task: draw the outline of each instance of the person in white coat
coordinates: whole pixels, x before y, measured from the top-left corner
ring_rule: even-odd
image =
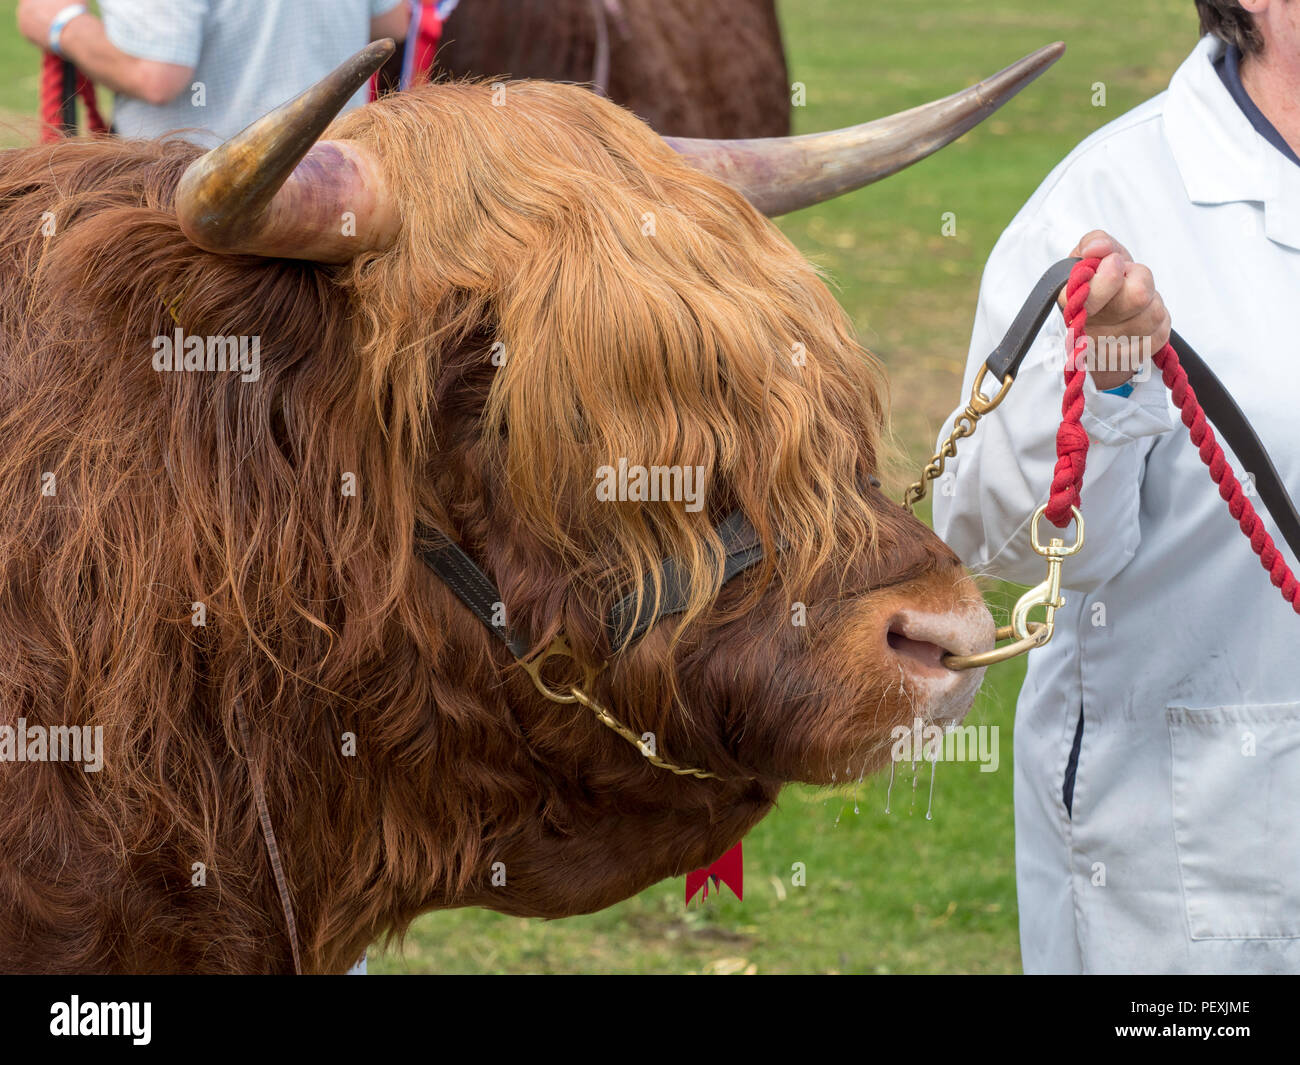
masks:
[[[1023,962],[1026,972],[1298,972],[1300,962],[1300,618],[1280,596],[1219,496],[1148,359],[1138,370],[1090,371],[1083,424],[1092,440],[1082,492],[1086,545],[1064,568],[1065,599],[1051,644],[1031,652],[1015,725],[1016,864]],[[1300,498],[1300,353],[1294,321],[1300,284],[1300,3],[1294,0],[1197,0],[1206,34],[1160,95],[1090,136],[1052,172],[997,243],[983,277],[965,390],[1045,268],[1070,253],[1106,253],[1088,304],[1090,336],[1147,336],[1158,351],[1172,325],[1207,361],[1249,417],[1293,497]],[[935,489],[935,530],[976,570],[1028,585],[1042,581],[1047,567],[1029,546],[1028,516],[1048,497],[1062,397],[1065,325],[1059,310],[1051,316],[1006,399],[960,447]],[[1251,472],[1228,453],[1244,483]]]

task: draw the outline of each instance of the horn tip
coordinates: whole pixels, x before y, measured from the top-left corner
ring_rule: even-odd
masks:
[[[1058,41],[1037,49],[981,83],[984,90],[980,95],[990,113],[1048,70],[1064,55],[1066,48],[1064,42]]]
[[[396,51],[396,43],[393,38],[383,38],[370,43],[360,54],[366,61],[377,60],[376,69],[394,55]]]
[[[1057,41],[1038,49],[1023,58],[1019,63],[1038,71],[1044,71],[1058,61],[1066,53],[1066,44],[1062,41]]]

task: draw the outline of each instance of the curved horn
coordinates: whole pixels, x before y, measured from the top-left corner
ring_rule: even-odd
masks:
[[[391,39],[371,43],[305,92],[285,103],[191,164],[178,184],[174,206],[182,229],[192,242],[208,251],[344,263],[363,250],[384,248],[397,237],[399,214],[389,199],[380,167],[362,146],[346,141],[315,142],[347,102],[396,49]],[[344,227],[344,214],[352,212],[356,227]]]
[[[923,159],[974,127],[1057,61],[1066,49],[1059,41],[1033,53],[992,76],[957,94],[887,117],[846,129],[802,136],[744,140],[664,139],[692,165],[738,190],[765,215],[774,216],[810,206],[870,184]]]

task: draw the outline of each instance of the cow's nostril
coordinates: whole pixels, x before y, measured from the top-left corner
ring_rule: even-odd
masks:
[[[935,723],[959,722],[969,710],[985,673],[984,669],[951,670],[942,662],[945,654],[970,654],[991,648],[996,633],[993,620],[982,600],[971,593],[975,590],[964,583],[957,587],[963,594],[954,598],[950,585],[947,594],[922,596],[917,588],[910,589],[903,594],[928,600],[923,607],[912,602],[876,616],[887,620],[876,636],[885,646],[876,645],[907,695],[900,710],[907,715],[906,724],[917,714]],[[943,578],[937,575],[930,586],[942,586]]]
[[[944,669],[942,661],[943,655],[948,653],[945,648],[931,641],[914,639],[896,628],[891,628],[887,635],[887,641],[891,649],[902,658],[906,659],[911,663],[926,669],[940,671]]]
[[[936,612],[908,609],[895,612],[887,626],[887,641],[890,648],[907,666],[924,667],[926,671],[952,673],[941,661],[946,654],[965,655],[989,649],[994,643],[994,624],[982,601],[972,600],[969,606],[948,612]]]

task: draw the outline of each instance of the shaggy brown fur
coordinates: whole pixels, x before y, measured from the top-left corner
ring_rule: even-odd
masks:
[[[608,93],[611,99],[635,112],[663,135],[726,138],[785,136],[790,131],[791,89],[774,0],[617,0],[616,13],[600,15],[606,24],[609,43]],[[607,0],[465,0],[447,20],[437,62],[438,71],[463,76],[535,78],[588,84],[595,77],[598,8],[607,8]]]
[[[912,695],[885,658],[883,618],[903,604],[948,610],[974,595],[951,555],[925,528],[861,484],[876,465],[885,404],[882,377],[811,266],[734,192],[686,167],[633,116],[576,87],[520,82],[500,107],[482,85],[432,86],[341,118],[327,135],[363,141],[386,166],[405,220],[398,247],[343,267],[205,254],[185,240],[170,209],[174,187],[197,150],[182,143],[70,143],[0,153],[0,723],[103,725],[105,766],[0,763],[0,969],[32,971],[285,971],[290,956],[235,723],[243,705],[286,864],[309,970],[336,971],[429,908],[480,905],[515,914],[557,916],[597,909],[717,857],[768,810],[784,780],[825,781],[876,766],[890,725],[912,721]],[[542,701],[503,649],[412,555],[417,518],[448,530],[498,579],[509,612],[544,641],[561,629],[592,662],[611,655],[598,619],[631,582],[669,554],[696,563],[691,610],[614,659],[597,692],[636,732],[653,731],[665,756],[742,779],[727,783],[676,778],[652,767],[584,710]],[[621,458],[706,467],[709,507],[596,501],[594,470]],[[174,329],[167,303],[190,334],[260,335],[263,377],[154,371],[151,339]],[[709,521],[737,504],[753,518],[773,561],[719,590],[704,564],[721,550]],[[807,627],[790,625],[791,602],[807,603]],[[506,886],[491,885],[491,863],[505,863]]]

